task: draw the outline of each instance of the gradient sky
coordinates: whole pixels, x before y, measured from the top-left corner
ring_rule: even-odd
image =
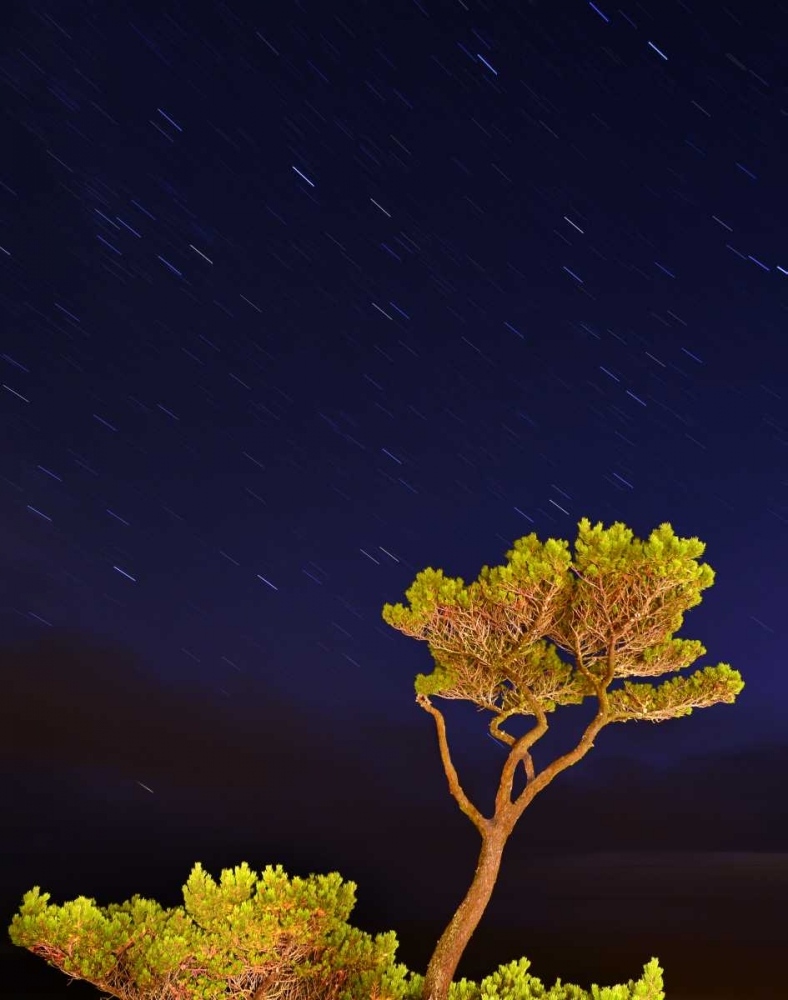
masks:
[[[625,522],[641,536],[663,521],[704,540],[718,578],[681,633],[708,646],[702,665],[729,661],[747,681],[739,700],[668,724],[607,729],[590,756],[535,803],[509,842],[499,886],[460,972],[477,977],[524,953],[545,980],[624,982],[655,954],[665,966],[670,1000],[779,997],[775,979],[788,879],[785,623],[788,251],[784,241],[788,163],[788,11],[779,4],[520,2],[421,0],[256,3],[22,0],[4,5],[0,23],[0,306],[2,677],[0,712],[2,795],[0,898],[7,918],[33,883],[63,899],[86,893],[106,902],[140,892],[174,904],[191,865],[283,864],[291,874],[336,870],[360,886],[352,923],[399,934],[399,958],[419,971],[472,876],[479,837],[448,794],[431,719],[414,704],[413,677],[431,666],[426,648],[389,630],[379,615],[427,564],[470,579],[525,533],[574,539],[579,518]],[[471,797],[487,811],[502,756],[473,707],[449,703],[446,715],[459,773]],[[67,979],[3,944],[0,987],[62,997]],[[583,709],[565,709],[542,753],[561,750],[582,725]]]

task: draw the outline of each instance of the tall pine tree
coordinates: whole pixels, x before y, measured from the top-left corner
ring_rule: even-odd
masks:
[[[497,879],[504,846],[524,811],[560,773],[584,758],[605,726],[633,721],[663,722],[720,703],[732,703],[744,686],[740,674],[724,663],[656,683],[651,679],[685,670],[707,651],[698,640],[675,638],[686,611],[701,602],[701,592],[715,581],[712,568],[699,560],[706,546],[696,538],[678,538],[669,524],[663,524],[642,542],[621,522],[608,527],[582,519],[572,553],[566,540],[539,541],[535,533],[516,541],[501,567],[484,567],[475,582],[469,584],[430,568],[419,573],[405,594],[408,604],[384,605],[383,620],[406,635],[426,642],[435,664],[432,673],[416,677],[417,704],[434,718],[442,762],[452,796],[480,833],[482,845],[472,883],[435,947],[423,983],[423,1000],[445,1000],[462,955],[487,906]],[[491,714],[488,733],[510,749],[501,769],[492,816],[484,816],[464,792],[450,754],[444,716],[434,703],[435,698],[469,701]],[[531,751],[548,730],[548,717],[560,706],[576,704],[593,698],[596,711],[574,747],[537,769]],[[514,716],[528,716],[534,724],[518,739],[502,728]],[[513,797],[513,780],[519,767],[525,771],[525,787]]]

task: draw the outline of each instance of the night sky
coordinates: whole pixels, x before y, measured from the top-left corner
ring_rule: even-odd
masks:
[[[524,954],[542,979],[610,983],[636,978],[653,954],[665,968],[669,1000],[778,999],[788,880],[785,582],[788,527],[788,249],[785,242],[788,163],[788,8],[776,2],[509,0],[166,1],[7,0],[0,19],[1,619],[2,926],[34,883],[61,901],[84,893],[106,904],[140,892],[173,906],[192,865],[283,864],[290,874],[336,871],[358,883],[355,925],[399,935],[399,959],[420,973],[472,876],[480,839],[449,794],[430,717],[414,703],[413,678],[432,667],[426,647],[392,631],[379,615],[426,565],[471,579],[526,533],[574,539],[579,519],[626,522],[640,537],[667,520],[680,535],[701,537],[718,579],[681,631],[709,648],[699,666],[728,661],[747,681],[739,701],[665,724],[610,727],[590,755],[535,802],[508,843],[497,891],[459,970],[475,979]],[[468,704],[441,702],[461,780],[478,806],[489,813],[504,749],[486,736],[487,719]],[[3,942],[0,987],[12,994],[64,996],[66,977]],[[580,732],[586,708],[561,709],[536,767]]]

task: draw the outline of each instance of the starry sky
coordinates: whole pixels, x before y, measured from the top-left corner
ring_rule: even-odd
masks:
[[[607,730],[590,756],[540,798],[509,841],[498,889],[459,971],[477,977],[524,953],[545,980],[623,982],[658,954],[674,1000],[775,997],[780,904],[788,889],[784,638],[788,417],[788,252],[784,240],[788,162],[788,9],[780,3],[541,0],[338,0],[334,2],[11,0],[0,14],[0,307],[2,678],[0,712],[2,903],[8,917],[34,883],[62,899],[86,893],[107,902],[140,892],[174,905],[191,865],[283,864],[291,874],[336,870],[359,885],[352,922],[369,930],[397,930],[400,959],[419,972],[472,876],[479,838],[447,792],[431,719],[414,704],[413,677],[431,666],[426,649],[387,628],[379,613],[428,564],[471,579],[526,533],[574,539],[578,520],[624,521],[641,537],[661,522],[704,540],[717,579],[681,632],[744,673],[740,700],[668,724]],[[445,711],[460,777],[480,808],[489,809],[502,753],[474,708],[451,702]],[[67,979],[3,943],[2,960],[29,992],[62,997]],[[542,753],[560,752],[583,723],[583,707],[558,718]]]

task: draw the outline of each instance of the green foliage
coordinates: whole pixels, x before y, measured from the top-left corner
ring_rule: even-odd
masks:
[[[690,714],[694,708],[733,702],[744,686],[739,673],[724,663],[657,685],[628,682],[628,678],[653,677],[685,669],[706,652],[698,640],[674,638],[686,611],[701,602],[701,592],[715,582],[712,568],[699,561],[706,547],[698,538],[679,538],[668,523],[660,525],[643,541],[620,522],[608,527],[581,519],[573,551],[566,540],[549,539],[542,544],[534,533],[517,540],[500,567],[483,567],[476,581],[469,584],[431,568],[420,571],[405,595],[408,604],[385,604],[382,619],[404,634],[426,642],[435,664],[432,673],[416,676],[416,695],[468,700],[494,713],[533,715],[610,692],[609,722],[640,720],[658,721]]]
[[[127,902],[102,907],[84,896],[58,907],[37,887],[27,893],[8,930],[13,943],[32,951],[71,977],[85,980],[120,998],[198,1000],[251,996],[256,989],[264,987],[261,998],[270,994],[275,983],[279,995],[295,998],[319,996],[331,1000],[360,1000],[369,996],[374,984],[392,998],[405,992],[407,970],[393,961],[398,942],[393,932],[372,936],[346,923],[355,902],[355,883],[343,881],[337,873],[288,878],[281,866],[268,867],[258,876],[245,864],[222,872],[218,884],[196,863],[183,890],[184,905],[166,910],[155,902],[135,896]]]
[[[417,674],[414,686],[417,695],[423,695],[428,697],[436,694],[440,695],[442,691],[450,689],[456,679],[456,675],[446,665],[436,661],[433,672],[429,675]]]
[[[745,685],[739,673],[726,664],[720,664],[715,667],[707,667],[687,677],[673,678],[656,687],[650,684],[624,682],[621,687],[611,692],[609,696],[611,709],[620,721],[643,719],[657,722],[665,719],[690,715],[695,707],[705,707],[719,703],[732,703]]]
[[[27,893],[8,930],[13,943],[39,955],[72,978],[86,980],[110,995],[129,1000],[248,1000],[258,991],[257,1000],[284,998],[298,1000],[421,1000],[424,978],[394,960],[398,942],[393,931],[373,936],[346,923],[355,903],[355,883],[343,881],[338,873],[289,878],[280,866],[266,868],[258,877],[246,864],[223,870],[217,884],[198,862],[183,887],[184,905],[167,910],[137,895],[127,902],[102,907],[84,896],[57,906],[37,886]],[[479,984],[463,979],[450,985],[449,1000],[663,1000],[662,973],[656,958],[647,964],[639,981],[611,987],[584,989],[558,981],[549,989],[528,972],[530,962],[524,958],[503,965]]]
[[[447,1000],[664,1000],[662,971],[655,957],[644,967],[643,975],[639,980],[609,987],[592,985],[589,991],[573,984],[562,984],[560,979],[551,987],[547,987],[537,978],[529,973],[530,961],[524,957],[504,965],[477,984],[464,978],[451,984]],[[413,973],[407,992],[397,1000],[421,1000],[423,977]]]

